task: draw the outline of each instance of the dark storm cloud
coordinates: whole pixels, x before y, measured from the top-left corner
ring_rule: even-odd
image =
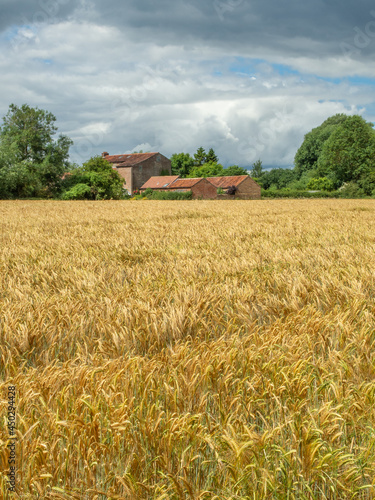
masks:
[[[32,24],[59,22],[65,19],[75,10],[77,4],[76,0],[0,0],[0,32],[17,26],[34,25]]]
[[[227,50],[240,48],[250,56],[252,48],[261,47],[267,48],[277,53],[286,53],[293,56],[301,53],[314,55],[342,55],[344,43],[361,49],[361,56],[374,52],[375,44],[365,43],[375,37],[375,7],[372,0],[364,0],[360,2],[332,0],[317,0],[310,2],[301,2],[301,0],[211,0],[203,2],[199,0],[161,0],[157,2],[150,0],[133,0],[126,2],[119,0],[94,1],[104,23],[114,25],[122,29],[137,29],[144,40],[158,44],[176,43],[201,46],[208,45],[215,45]],[[313,43],[300,43],[302,39]]]
[[[317,0],[306,2],[299,0],[210,0],[206,1],[196,0],[132,0],[1,0],[0,31],[15,26],[64,21],[75,11],[80,21],[89,21],[108,26],[115,26],[124,32],[134,32],[145,42],[161,46],[169,44],[201,48],[214,46],[228,53],[236,51],[251,57],[254,50],[262,50],[293,57],[301,55],[326,57],[348,55],[358,58],[365,58],[374,53],[375,45],[375,7],[372,0],[363,0],[358,3],[351,0]]]

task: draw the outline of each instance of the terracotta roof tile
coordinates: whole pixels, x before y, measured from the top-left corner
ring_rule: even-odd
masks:
[[[149,179],[148,180],[140,189],[145,189],[149,188],[154,189],[160,189],[164,188],[165,189],[169,187],[171,183],[172,183],[180,177],[176,175],[174,176],[154,176]]]
[[[232,186],[237,186],[242,183],[245,179],[250,177],[247,175],[243,175],[239,176],[230,176],[214,177],[210,177],[206,179],[208,180],[218,188],[224,188],[222,189],[228,188]]]
[[[150,153],[135,153],[131,154],[113,155],[108,155],[103,157],[111,163],[117,164],[121,167],[123,167],[135,165],[148,159],[157,154],[157,152]]]

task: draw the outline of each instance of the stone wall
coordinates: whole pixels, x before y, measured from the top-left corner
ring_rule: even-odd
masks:
[[[192,198],[195,199],[216,199],[217,195],[217,188],[210,183],[210,182],[205,179],[202,179],[202,180],[191,188],[192,192]]]
[[[259,195],[259,198],[254,198],[253,196],[244,194],[237,194],[236,192],[236,195],[218,194],[217,197],[218,200],[236,200],[234,199],[243,200],[257,200],[261,199]]]
[[[239,184],[238,189],[236,192],[235,197],[239,198],[240,199],[261,199],[261,189],[260,185],[255,182],[254,180],[249,177]],[[246,196],[246,198],[242,198],[242,196]]]
[[[113,165],[121,176],[125,181],[125,187],[131,195],[135,190],[139,190],[142,185],[149,180],[150,177],[155,176],[160,176],[163,170],[166,175],[171,175],[171,163],[169,159],[159,153],[133,166],[121,166],[121,164],[115,164]]]
[[[119,174],[125,181],[125,189],[130,193],[134,192],[133,191],[132,174],[132,168],[134,167],[116,167],[116,169]]]
[[[162,155],[158,153],[158,154],[132,167],[133,171],[132,180],[132,191],[139,189],[144,183],[148,181],[150,177],[156,176],[160,176],[163,170],[169,173],[165,175],[171,175],[171,163],[169,159]]]

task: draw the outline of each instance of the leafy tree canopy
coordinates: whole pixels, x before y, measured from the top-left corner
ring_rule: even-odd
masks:
[[[207,154],[205,159],[205,163],[218,163],[219,160],[214,151],[213,148],[210,148]]]
[[[321,176],[330,176],[339,186],[346,182],[357,182],[370,176],[375,170],[375,132],[372,124],[366,122],[361,116],[355,115],[349,117],[335,129],[324,144],[318,160],[318,174]]]
[[[65,199],[91,199],[95,200],[112,199],[121,199],[123,196],[123,188],[124,180],[112,166],[109,162],[100,156],[95,156],[90,159],[79,168],[72,172],[72,175],[66,177],[64,184],[65,189],[62,198]]]
[[[200,166],[206,163],[206,153],[204,148],[203,147],[199,147],[194,155],[194,165],[196,166]]]
[[[213,149],[214,148],[209,149],[208,154],[203,147],[199,147],[194,155],[194,165],[197,166],[201,166],[205,164],[206,163],[218,163],[218,158]]]
[[[247,170],[237,165],[233,165],[228,167],[224,170],[223,176],[227,176],[247,175],[249,175],[248,174]]]
[[[277,168],[278,169],[273,169],[263,174],[261,180],[262,186],[264,189],[268,189],[271,187],[277,189],[281,189],[286,187],[296,179],[296,175],[294,171],[289,169]]]
[[[179,175],[182,177],[187,177],[194,166],[194,160],[189,153],[176,153],[171,156],[171,170],[173,175]]]
[[[319,126],[313,129],[305,135],[304,140],[297,152],[295,156],[295,170],[298,180],[306,171],[318,168],[317,167],[318,159],[322,151],[324,143],[328,140],[330,136],[348,117],[346,114],[337,114],[328,118]]]
[[[1,196],[8,195],[5,197],[54,196],[59,190],[63,173],[69,170],[69,148],[73,143],[66,135],[60,135],[57,139],[53,138],[57,131],[55,124],[56,117],[50,112],[23,104],[21,107],[11,104],[0,128],[0,178],[2,182]]]
[[[309,180],[306,186],[306,189],[311,190],[315,190],[330,191],[334,190],[334,184],[332,180],[326,177],[323,177],[319,178],[313,178]]]
[[[264,173],[263,170],[262,161],[259,159],[253,163],[251,171],[251,177],[259,179],[263,174]]]
[[[203,177],[210,177],[221,176],[225,175],[225,171],[222,165],[217,163],[206,163],[201,166],[197,166],[192,169],[189,174],[188,177],[192,178]]]

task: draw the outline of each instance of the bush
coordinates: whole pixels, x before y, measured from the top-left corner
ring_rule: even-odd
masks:
[[[313,198],[317,199],[322,198],[347,198],[351,199],[368,198],[363,190],[354,182],[350,182],[339,190],[329,192],[325,191],[312,192],[304,190],[294,190],[286,188],[284,189],[270,189],[266,190],[262,189],[261,194],[262,198],[270,198],[274,199],[279,198],[292,198],[296,199],[305,198]]]
[[[191,200],[192,198],[192,192],[190,191],[183,192],[171,191],[153,191],[152,195],[148,198],[154,200]]]
[[[361,177],[358,181],[358,185],[362,188],[366,195],[370,195],[374,196],[375,192],[375,170],[367,173]]]
[[[311,190],[333,191],[334,189],[334,185],[333,181],[326,177],[322,177],[318,178],[310,179],[306,187],[309,190]]]
[[[97,200],[112,199],[124,199],[124,191],[123,187],[124,181],[115,169],[113,169],[110,163],[102,157],[97,156],[91,158],[80,167],[70,172],[62,182],[62,191],[63,189],[62,199],[93,199]]]
[[[287,189],[272,189],[266,190],[262,189],[261,194],[262,198],[274,198],[272,199],[281,198],[293,198],[297,199],[302,198],[338,198],[340,193],[337,191],[328,192],[324,191],[315,192]]]
[[[64,192],[61,197],[64,200],[74,200],[93,199],[93,197],[91,189],[87,184],[80,183],[75,185],[70,189],[69,190]]]
[[[345,184],[339,189],[339,197],[342,198],[365,198],[366,196],[365,192],[364,191],[357,183],[353,182],[349,182]]]

